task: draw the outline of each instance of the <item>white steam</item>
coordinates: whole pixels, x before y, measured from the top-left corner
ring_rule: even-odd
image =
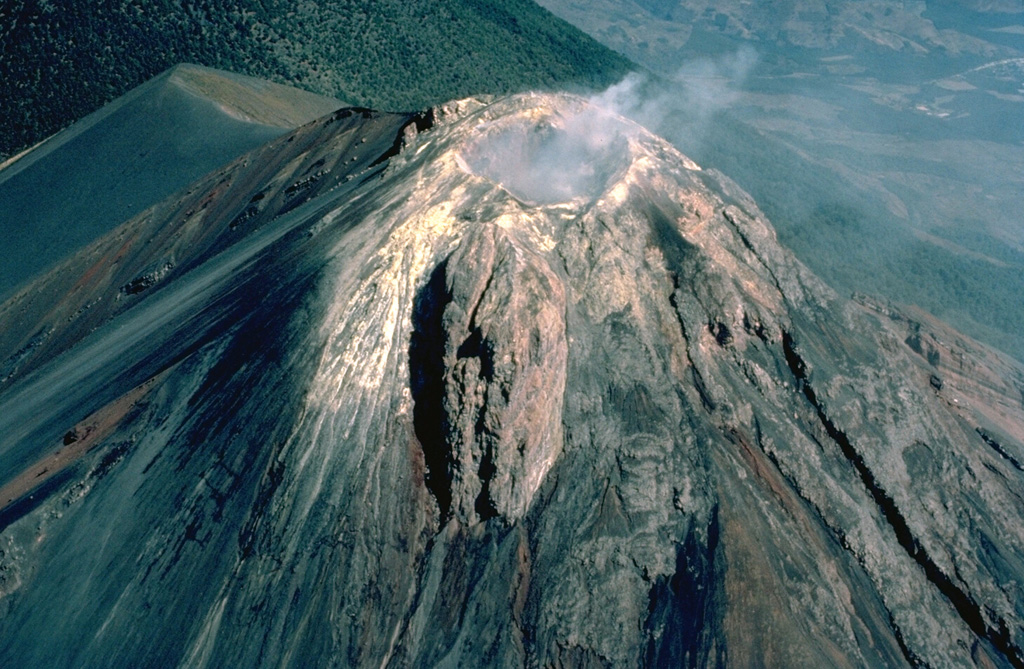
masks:
[[[553,115],[540,123],[526,120],[497,127],[481,127],[481,137],[462,155],[472,172],[498,183],[520,200],[531,204],[544,205],[599,197],[615,174],[627,164],[628,146],[626,125],[600,108],[586,104],[576,113],[569,115]]]
[[[689,133],[702,133],[716,114],[736,104],[741,98],[743,84],[758,61],[757,53],[747,45],[737,51],[717,59],[700,59],[684,63],[673,76],[658,81],[640,73],[629,74],[623,80],[591,98],[592,103],[636,122],[654,132],[672,139],[680,130],[672,124],[684,123]]]
[[[531,118],[505,119],[480,127],[478,139],[461,154],[471,172],[498,183],[517,198],[530,204],[543,205],[596,198],[607,189],[610,182],[629,162],[628,137],[636,129],[621,118],[628,118],[673,141],[678,140],[680,132],[700,134],[716,113],[736,103],[740,96],[740,85],[757,62],[753,49],[745,48],[720,60],[699,60],[686,64],[669,80],[653,80],[641,74],[632,74],[603,92],[592,96],[572,113],[557,112],[540,121]]]

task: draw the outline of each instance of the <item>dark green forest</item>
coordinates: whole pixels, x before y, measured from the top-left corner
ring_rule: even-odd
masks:
[[[573,85],[590,88],[607,86],[632,68],[630,62],[528,0],[234,0],[11,0],[0,3],[0,118],[5,120],[0,136],[0,157],[6,157],[43,139],[175,64],[191,62],[264,78],[338,98],[346,103],[392,110],[410,110],[469,95]]]

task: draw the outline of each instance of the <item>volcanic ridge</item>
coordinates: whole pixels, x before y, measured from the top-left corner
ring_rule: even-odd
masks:
[[[1024,369],[928,318],[870,298],[841,299],[784,250],[757,205],[724,175],[693,163],[665,141],[579,97],[553,94],[461,99],[415,115],[345,108],[272,140],[164,199],[81,250],[0,304],[0,659],[4,666],[102,666],[113,656],[126,665],[190,666],[671,666],[1020,666],[1024,665],[1023,531]]]

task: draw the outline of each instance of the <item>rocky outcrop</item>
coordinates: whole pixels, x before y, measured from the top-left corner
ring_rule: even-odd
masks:
[[[427,474],[443,518],[451,514],[466,523],[499,515],[513,522],[526,512],[538,487],[560,453],[562,444],[562,403],[566,374],[565,297],[562,282],[540,257],[517,246],[501,228],[487,227],[472,231],[423,290],[413,316],[414,326],[410,351],[411,388],[416,405],[416,427],[429,469]]]
[[[781,248],[755,204],[723,175],[701,168],[644,130],[570,96],[528,95],[452,103],[420,117],[351,113],[323,119],[248,156],[116,231],[2,307],[7,377],[0,387],[0,472],[30,471],[82,420],[144,386],[113,424],[44,485],[0,510],[0,663],[97,666],[114,656],[136,665],[649,666],[1021,666],[1024,612],[1016,585],[1024,569],[1020,462],[1024,462],[1020,368],[894,307],[838,298]],[[168,257],[175,264],[149,289],[114,300],[118,288]],[[502,151],[552,177],[547,185],[500,170]],[[56,642],[36,643],[44,629]]]

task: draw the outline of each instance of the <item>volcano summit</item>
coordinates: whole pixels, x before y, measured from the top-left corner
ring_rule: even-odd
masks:
[[[0,663],[6,666],[175,666],[707,666],[1022,666],[1024,556],[1024,405],[1022,368],[926,317],[871,300],[841,300],[783,249],[755,203],[723,175],[700,167],[647,131],[573,96],[529,94],[454,102],[414,116],[344,109],[272,141],[152,207],[62,263],[0,307]]]

